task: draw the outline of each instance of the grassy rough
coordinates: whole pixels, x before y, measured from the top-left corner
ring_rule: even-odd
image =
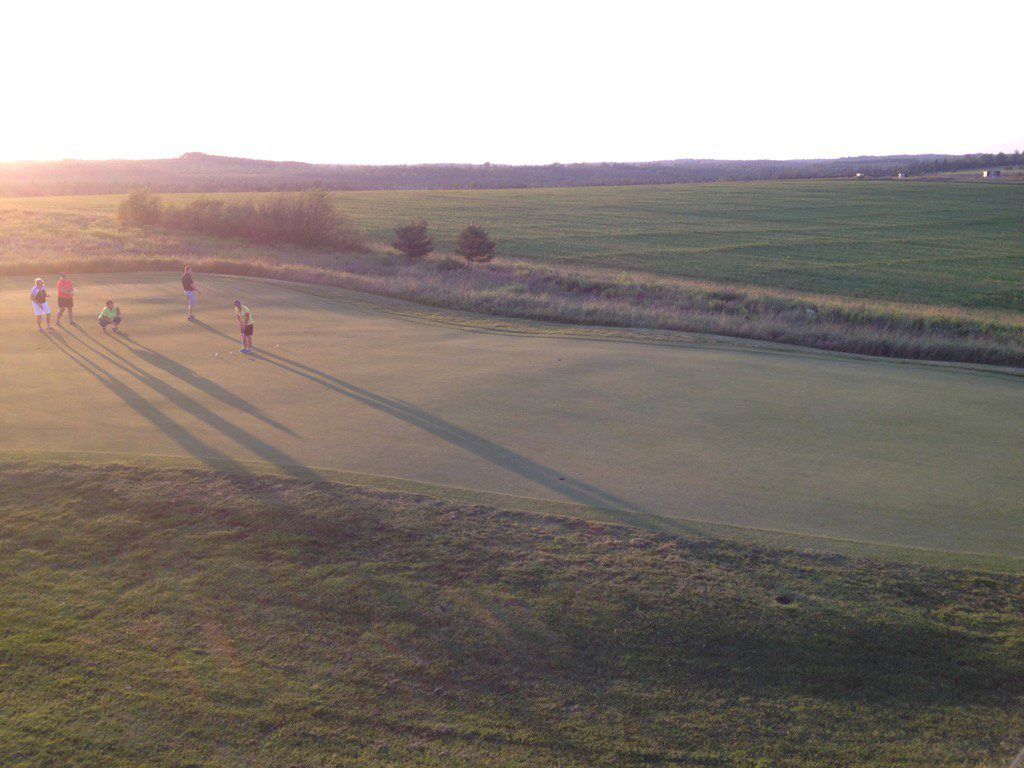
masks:
[[[1024,724],[1024,578],[979,572],[940,570],[647,533],[623,528],[331,484],[207,471],[15,464],[0,466],[0,626],[1,761],[4,765],[175,766],[467,765],[906,766],[1005,766],[1016,752]]]

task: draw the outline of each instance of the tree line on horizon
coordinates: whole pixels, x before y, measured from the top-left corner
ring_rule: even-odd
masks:
[[[869,177],[888,177],[903,173],[911,176],[963,170],[1024,165],[1024,154],[1020,152],[955,155],[929,155],[871,156],[813,160],[676,160],[633,163],[584,163],[513,166],[487,163],[377,166],[311,164],[244,159],[189,153],[177,158],[156,160],[64,161],[49,163],[0,164],[0,196],[126,193],[142,186],[157,192],[276,191],[318,188],[331,190],[480,189],[667,184],[693,182],[783,180],[850,177],[860,174]]]

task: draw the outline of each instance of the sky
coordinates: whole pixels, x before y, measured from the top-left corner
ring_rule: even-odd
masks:
[[[5,5],[0,36],[0,161],[174,157],[190,150],[232,156],[328,163],[494,162],[518,164],[687,158],[775,159],[909,153],[959,153],[1024,149],[1023,54],[1024,2],[865,1],[655,2],[501,1],[348,2],[179,0],[173,3],[37,0]]]

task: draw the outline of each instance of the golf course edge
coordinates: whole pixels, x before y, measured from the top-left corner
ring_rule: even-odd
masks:
[[[285,468],[259,461],[223,463],[216,459],[156,454],[135,455],[112,452],[66,451],[24,451],[0,449],[0,465],[30,467],[34,464],[80,466],[126,466],[136,468],[202,470],[228,474],[264,475],[289,478],[297,481],[322,482],[433,498],[506,511],[574,518],[676,536],[718,539],[749,545],[800,551],[816,554],[870,559],[943,568],[1013,573],[1024,573],[1024,556],[1019,557],[881,543],[714,522],[698,519],[669,517],[645,512],[590,506],[578,503],[499,493],[425,482],[406,478],[349,472],[327,468],[298,466]]]

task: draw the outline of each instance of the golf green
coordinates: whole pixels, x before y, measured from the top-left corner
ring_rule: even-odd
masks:
[[[7,451],[112,453],[127,457],[186,456],[221,466],[258,460],[290,474],[304,467],[400,478],[425,483],[761,530],[943,552],[1020,558],[1024,551],[1024,378],[1005,372],[824,354],[745,344],[649,343],[593,338],[521,322],[514,333],[488,332],[462,317],[394,311],[395,305],[335,290],[260,280],[199,275],[198,323],[186,323],[180,282],[174,273],[83,275],[76,280],[77,327],[37,333],[28,296],[32,278],[0,278],[0,448]],[[253,308],[256,355],[242,356],[231,303],[237,297]],[[95,317],[106,298],[114,298],[126,316],[123,335],[103,335]],[[189,488],[167,503],[188,504]]]

